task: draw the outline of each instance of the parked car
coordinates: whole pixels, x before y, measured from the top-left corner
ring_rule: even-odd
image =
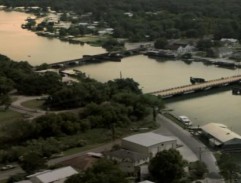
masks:
[[[193,125],[192,124],[192,123],[188,117],[186,116],[182,116],[184,115],[180,116],[179,115],[179,119],[184,125],[189,126]]]
[[[16,165],[6,165],[2,167],[1,168],[2,171],[7,170],[13,169],[16,168]]]

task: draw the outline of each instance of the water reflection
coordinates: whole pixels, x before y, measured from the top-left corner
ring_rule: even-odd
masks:
[[[48,38],[38,36],[34,33],[30,31],[24,30],[21,27],[21,25],[29,15],[25,13],[15,12],[10,12],[0,11],[0,38],[1,42],[0,47],[0,53],[8,56],[12,59],[17,61],[21,60],[28,61],[33,65],[37,65],[46,62],[51,63],[71,59],[79,58],[86,54],[96,54],[105,52],[104,48],[98,47],[93,47],[86,44],[82,46],[78,45],[70,44],[66,42],[63,42],[57,39],[46,39]]]

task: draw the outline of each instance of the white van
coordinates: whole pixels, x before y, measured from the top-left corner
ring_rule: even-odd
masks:
[[[192,123],[188,117],[183,115],[181,116],[179,116],[179,120],[184,124],[188,126],[191,126],[192,124]]]

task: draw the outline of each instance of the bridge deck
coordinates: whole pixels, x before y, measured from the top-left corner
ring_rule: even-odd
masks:
[[[186,85],[178,87],[171,88],[163,90],[152,92],[151,93],[151,94],[163,97],[167,97],[168,96],[180,94],[197,91],[198,90],[204,90],[209,88],[210,87],[220,86],[228,84],[235,82],[237,82],[241,80],[241,75],[236,75],[238,76],[235,76],[223,78],[212,80],[206,81],[206,82],[193,85],[191,83],[190,85]]]

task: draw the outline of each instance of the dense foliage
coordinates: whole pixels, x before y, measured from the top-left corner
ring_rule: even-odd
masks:
[[[0,76],[0,93],[1,95],[5,95],[9,92],[14,89],[17,89],[20,94],[31,95],[49,94],[53,92],[58,90],[61,86],[61,77],[56,74],[57,73],[50,72],[43,75],[41,75],[33,71],[32,66],[30,65],[26,62],[15,62],[6,57],[7,56],[0,55],[0,69],[1,67]]]
[[[174,149],[169,149],[171,150],[165,150],[158,153],[156,155],[153,159],[151,159],[149,166],[149,171],[154,181],[158,183],[166,182],[170,183],[177,182],[185,175],[184,170],[184,166],[185,164],[183,159],[179,152],[180,151],[178,151]]]
[[[0,68],[1,66],[0,79],[1,103],[8,100],[8,92],[16,88],[19,93],[32,95],[41,94],[50,94],[45,104],[50,113],[31,120],[22,120],[5,124],[0,127],[0,162],[5,163],[15,161],[21,161],[23,169],[27,163],[26,171],[30,166],[30,169],[36,169],[31,167],[31,162],[25,162],[24,157],[30,155],[25,152],[33,152],[33,156],[37,156],[41,158],[46,157],[50,157],[54,154],[73,147],[81,147],[88,143],[89,138],[80,138],[80,135],[96,130],[105,129],[106,135],[108,140],[116,138],[118,133],[117,128],[126,128],[126,126],[137,123],[142,120],[151,113],[151,109],[157,109],[163,107],[162,99],[148,95],[143,95],[138,83],[129,78],[125,79],[118,79],[105,83],[101,83],[87,77],[82,73],[77,74],[76,78],[80,82],[66,83],[62,83],[60,76],[52,72],[48,72],[41,74],[34,72],[29,64],[25,62],[14,62],[6,57],[0,56]],[[78,112],[64,112],[57,114],[51,112],[52,109],[71,109],[79,107]],[[41,163],[36,167],[40,167]]]
[[[118,183],[126,183],[128,182],[125,176],[122,171],[121,171],[117,165],[113,164],[113,162],[106,160],[100,160],[92,167],[82,174],[73,175],[64,182],[67,183]]]
[[[213,34],[215,39],[219,39],[225,37],[241,38],[241,14],[240,10],[241,6],[241,2],[236,0],[224,1],[226,0],[215,0],[211,1],[207,0],[173,0],[169,1],[161,0],[134,0],[130,1],[126,0],[105,0],[101,1],[97,0],[40,0],[0,0],[0,4],[4,4],[10,6],[34,6],[38,5],[44,9],[49,6],[58,11],[73,11],[81,15],[88,12],[92,12],[92,16],[87,18],[86,21],[100,21],[102,25],[105,25],[114,28],[114,37],[126,37],[133,41],[152,40],[161,37],[171,38],[188,37],[201,37],[205,35]],[[127,11],[133,14],[133,16],[124,15]]]
[[[217,159],[217,163],[220,169],[220,172],[223,177],[228,181],[226,182],[234,182],[240,175],[240,171],[241,173],[240,167],[234,159],[233,159],[231,154],[226,153],[222,153]]]

